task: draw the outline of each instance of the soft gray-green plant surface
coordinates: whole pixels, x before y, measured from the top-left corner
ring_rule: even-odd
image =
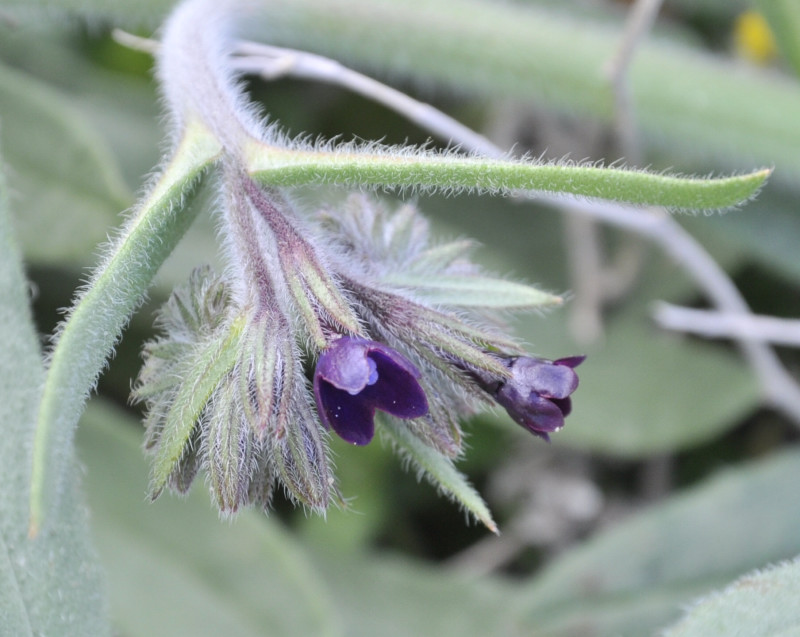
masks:
[[[17,243],[8,209],[8,190],[5,181],[0,181],[0,299],[0,346],[3,352],[0,365],[3,387],[0,416],[3,427],[0,439],[0,548],[0,622],[3,634],[25,636],[48,634],[75,635],[110,635],[107,614],[108,610],[99,563],[91,540],[87,508],[72,444],[60,448],[61,468],[46,488],[59,491],[59,504],[49,525],[43,528],[35,541],[28,539],[27,522],[29,515],[29,457],[33,441],[32,424],[44,374],[39,340],[33,327],[29,306],[29,287],[25,279]]]
[[[708,635],[710,631],[727,635],[773,635],[790,636],[800,634],[800,614],[796,602],[796,596],[800,586],[798,562],[794,560],[754,572],[737,580],[724,590],[703,600],[693,608],[684,619],[664,634],[670,636]]]
[[[142,502],[147,476],[131,416],[100,404],[89,411],[79,435],[98,549],[107,573],[114,627],[125,634],[397,634],[570,634],[579,625],[601,634],[644,634],[678,618],[685,604],[745,572],[800,553],[792,493],[800,468],[791,450],[731,469],[571,549],[523,584],[489,577],[471,581],[412,561],[377,556],[369,547],[393,525],[408,527],[393,501],[412,507],[428,497],[423,489],[411,496],[396,489],[405,482],[382,447],[336,449],[343,488],[361,514],[332,512],[328,520],[295,518],[293,535],[278,521],[247,514],[232,525],[219,524],[200,488],[187,501]],[[102,34],[103,21],[148,31],[162,20],[171,2],[37,1],[0,3],[5,20],[0,45],[0,139],[15,230],[38,289],[40,321],[50,327],[47,311],[65,306],[86,265],[96,262],[97,244],[113,231],[162,149],[154,90],[143,70],[122,71],[103,56],[122,55]],[[618,21],[544,3],[428,2],[425,7],[393,2],[271,1],[251,37],[329,54],[363,69],[426,88],[428,97],[468,96],[470,108],[461,112],[477,124],[485,101],[504,96],[538,109],[609,122],[611,94],[596,72],[618,41]],[[649,162],[688,173],[775,166],[774,179],[756,201],[725,216],[684,220],[731,273],[749,264],[742,281],[768,312],[798,312],[791,299],[800,277],[796,257],[800,122],[785,114],[800,111],[800,89],[794,79],[775,70],[754,69],[703,50],[679,26],[646,45],[634,66],[632,83]],[[691,300],[694,289],[672,262],[653,256],[634,294],[618,307],[607,323],[604,342],[591,345],[574,414],[554,445],[640,462],[650,454],[705,453],[709,465],[737,439],[726,435],[756,411],[760,400],[751,373],[732,350],[657,333],[646,322],[651,299]],[[27,540],[27,503],[35,402],[44,372],[28,312],[28,295],[11,238],[4,225],[2,318],[3,360],[2,521],[2,625],[14,634],[105,634],[107,613],[74,466],[69,433],[61,438],[41,488],[61,487],[57,509],[34,543]],[[448,233],[476,237],[484,244],[483,258],[495,271],[515,273],[558,291],[569,288],[557,214],[486,198],[424,198],[421,205]],[[197,263],[215,259],[212,221],[203,213],[159,273],[153,296],[159,299]],[[503,463],[518,431],[494,413],[476,422],[464,471],[484,475]],[[277,86],[267,94],[266,107],[297,132],[322,128],[311,89]],[[579,350],[564,326],[566,314],[520,320],[518,332],[542,354],[553,357]],[[128,311],[82,338],[93,357],[71,397],[74,417]],[[122,344],[103,391],[123,399],[136,368],[136,346]],[[420,135],[374,109],[378,130],[342,114],[330,134],[352,128],[365,137]],[[775,423],[764,415],[737,458],[775,449]],[[123,302],[134,307],[152,272],[139,281],[110,275],[107,287],[134,285]],[[182,224],[204,209],[202,191],[187,215],[169,217],[174,208],[162,199],[163,222]],[[731,17],[730,3],[707,1],[701,10],[722,24]],[[201,154],[177,179],[191,181],[213,153]],[[87,18],[92,29],[82,33],[80,20],[64,22],[63,11]],[[132,335],[148,330],[149,316],[133,318]],[[791,593],[794,579],[775,576],[776,585]],[[344,97],[322,93],[334,110]],[[714,621],[697,608],[689,621]],[[455,514],[448,532],[463,524]]]

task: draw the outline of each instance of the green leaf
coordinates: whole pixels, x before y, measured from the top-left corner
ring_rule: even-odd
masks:
[[[693,341],[679,335],[658,332],[649,326],[647,315],[634,312],[609,323],[603,344],[584,349],[588,359],[579,369],[581,386],[573,397],[573,409],[566,426],[557,436],[558,443],[618,456],[637,457],[645,454],[660,453],[689,448],[718,436],[738,423],[742,417],[759,407],[760,393],[753,374],[737,354],[709,343]],[[547,325],[537,331],[538,340],[556,326]]]
[[[800,508],[785,506],[796,497],[796,486],[800,476],[800,452],[793,450],[752,464],[723,471],[700,486],[673,497],[599,534],[554,562],[521,591],[518,599],[532,625],[548,636],[571,635],[579,628],[598,636],[651,634],[655,628],[676,618],[682,606],[710,588],[721,585],[742,573],[771,561],[786,559],[800,552]],[[730,634],[714,631],[705,634]]]
[[[725,241],[733,247],[741,256],[755,261],[795,280],[800,280],[800,261],[797,257],[797,238],[800,234],[800,217],[797,213],[797,198],[785,189],[775,188],[768,188],[756,200],[748,204],[747,210],[726,215],[722,218],[700,216],[691,218],[682,219],[682,223],[696,236],[701,233],[705,237],[711,237]]]
[[[35,536],[51,503],[46,486],[60,470],[57,449],[68,447],[87,396],[94,384],[123,327],[142,297],[156,272],[192,221],[191,209],[180,209],[178,205],[190,187],[202,172],[216,157],[219,151],[218,143],[201,127],[189,127],[171,160],[110,250],[108,256],[94,274],[85,290],[76,301],[60,331],[51,357],[36,424],[31,492],[31,531]]]
[[[411,433],[407,427],[389,418],[381,418],[382,429],[400,454],[412,463],[434,486],[460,505],[493,532],[498,533],[497,527],[486,504],[476,490],[469,484],[467,480],[454,466],[451,460],[422,442]]]
[[[663,633],[664,637],[704,637],[710,635],[746,635],[750,637],[793,636],[800,635],[800,606],[797,602],[800,597],[800,558],[795,560],[748,574],[734,582],[725,589],[702,600],[678,623]]]
[[[70,260],[83,264],[99,243],[106,239],[109,228],[115,224],[117,213],[131,205],[132,196],[116,168],[117,164],[105,142],[72,105],[64,95],[44,84],[0,64],[0,134],[7,161],[12,168],[10,184],[15,193],[14,207],[23,245],[28,258],[49,263]]]
[[[613,101],[610,83],[604,79],[603,66],[619,45],[622,29],[618,11],[606,20],[581,19],[576,12],[556,11],[526,3],[498,3],[487,0],[351,0],[343,12],[341,0],[294,0],[290,2],[261,2],[261,16],[247,22],[247,37],[321,53],[388,78],[411,78],[421,85],[474,94],[494,101],[499,95],[529,104],[612,123]],[[648,151],[657,151],[665,165],[685,165],[689,159],[696,170],[719,164],[741,170],[757,165],[776,165],[776,180],[795,185],[800,171],[800,124],[784,115],[800,111],[800,86],[790,78],[752,68],[679,42],[651,38],[642,44],[631,70],[631,87],[635,109]],[[174,3],[167,0],[150,0],[146,3],[121,3],[110,0],[7,0],[3,8],[22,21],[62,15],[55,7],[130,25],[159,20]],[[680,0],[694,11],[706,5],[714,15],[731,15],[733,2],[714,0]]]
[[[2,0],[2,10],[15,20],[26,21],[62,20],[68,15],[76,14],[91,20],[112,20],[116,24],[125,23],[131,28],[148,26],[154,29],[178,0],[139,0],[133,3],[123,2],[116,0]]]
[[[381,279],[388,283],[413,288],[414,292],[432,303],[466,307],[484,307],[508,309],[528,309],[559,305],[563,302],[562,298],[540,290],[532,286],[505,280],[481,276],[440,275],[435,278],[400,272]]]
[[[772,171],[761,170],[745,175],[724,178],[704,179],[673,176],[630,170],[582,165],[540,163],[515,160],[500,161],[496,160],[411,152],[399,149],[371,147],[363,152],[351,148],[330,150],[286,149],[253,142],[248,151],[248,167],[254,178],[269,186],[291,186],[333,184],[352,187],[375,186],[403,188],[412,187],[449,190],[472,189],[496,193],[508,193],[515,190],[528,190],[546,193],[561,193],[648,206],[660,206],[675,210],[722,209],[736,205],[754,196]]]
[[[204,489],[196,489],[186,498],[163,498],[151,504],[142,498],[148,484],[147,468],[140,449],[141,442],[135,420],[123,412],[99,401],[90,404],[78,433],[80,447],[89,467],[89,491],[98,546],[109,574],[112,612],[118,633],[133,636],[166,635],[173,636],[261,636],[267,632],[273,637],[304,635],[342,636],[338,609],[333,606],[328,587],[320,581],[306,553],[278,523],[250,510],[231,522],[222,523],[210,506]]]
[[[49,634],[69,636],[109,635],[105,592],[98,562],[90,542],[87,513],[80,489],[78,474],[71,442],[55,450],[60,464],[45,489],[61,492],[60,504],[52,512],[52,523],[35,541],[28,537],[28,499],[30,472],[30,455],[37,401],[44,376],[38,338],[33,325],[29,307],[28,287],[23,274],[18,246],[12,232],[7,207],[7,187],[0,173],[0,352],[0,421],[3,431],[0,437],[0,591],[0,616],[4,634],[26,636]]]
[[[181,384],[165,418],[153,461],[151,492],[155,498],[160,494],[185,452],[192,432],[211,395],[222,379],[233,367],[239,355],[239,340],[243,326],[240,320],[229,327],[229,331],[222,332],[215,338],[196,351],[191,364],[185,369]]]
[[[779,49],[786,61],[792,68],[796,75],[800,75],[800,5],[794,0],[754,0],[754,5],[765,17],[774,36]]]
[[[320,554],[288,533],[278,517],[267,518],[249,509],[230,522],[220,522],[209,506],[205,489],[196,489],[185,498],[163,498],[152,504],[141,498],[147,484],[147,467],[142,459],[136,423],[120,410],[96,400],[89,405],[76,437],[86,462],[94,530],[110,582],[112,611],[117,632],[132,637],[167,635],[171,637],[247,637],[252,636],[293,637],[309,635],[353,637],[439,635],[443,637],[519,636],[516,616],[509,612],[508,603],[513,597],[512,587],[504,581],[488,578],[477,580],[419,563],[369,553],[365,546],[344,555]],[[375,512],[365,508],[360,514],[345,514],[368,525]]]

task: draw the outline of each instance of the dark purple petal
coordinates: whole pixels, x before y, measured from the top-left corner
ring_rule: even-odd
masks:
[[[378,342],[352,337],[341,337],[320,355],[314,375],[314,392],[320,418],[324,426],[331,428],[346,441],[359,445],[366,445],[374,436],[374,413],[377,408],[400,418],[414,418],[423,416],[428,413],[427,399],[418,381],[420,374],[416,367],[396,351]]]
[[[524,400],[519,400],[513,392],[505,392],[501,391],[498,395],[498,402],[505,407],[510,416],[518,423],[533,433],[537,434],[556,431],[564,426],[564,415],[559,405],[548,399],[533,393]]]
[[[550,399],[551,402],[559,407],[564,417],[568,416],[571,412],[572,407],[571,404],[571,399],[570,397],[562,399]]]
[[[369,355],[371,360],[375,361],[379,381],[364,391],[365,396],[369,394],[376,407],[399,418],[414,418],[423,416],[428,413],[428,405],[426,396],[418,382],[419,372],[407,361],[403,360],[409,367],[399,365],[396,356],[390,358],[384,351],[372,350]]]
[[[577,356],[567,357],[555,360],[552,364],[566,366],[572,368],[576,367],[586,360],[586,355],[579,355]]]
[[[346,441],[357,445],[365,445],[370,442],[374,434],[374,406],[367,402],[363,401],[361,395],[352,395],[327,382],[315,382],[315,395],[320,419],[325,426],[332,429],[342,438]]]

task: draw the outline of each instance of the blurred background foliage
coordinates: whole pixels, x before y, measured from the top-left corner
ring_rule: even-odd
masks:
[[[478,257],[488,269],[572,294],[563,309],[513,319],[518,335],[543,357],[588,353],[567,427],[545,446],[498,413],[483,414],[467,425],[469,449],[460,466],[486,497],[503,533],[494,538],[405,470],[384,445],[354,448],[333,440],[341,486],[355,510],[312,519],[281,500],[270,518],[247,512],[231,524],[218,522],[201,485],[184,501],[171,497],[145,504],[147,468],[140,451],[139,413],[127,401],[143,341],[152,336],[153,311],[197,264],[218,262],[213,215],[213,184],[203,184],[190,203],[204,212],[160,273],[157,284],[127,330],[80,428],[78,441],[97,545],[109,579],[113,622],[121,635],[640,635],[677,620],[688,602],[752,569],[800,554],[798,424],[763,406],[755,376],[733,345],[660,331],[650,319],[656,299],[703,307],[707,303],[681,267],[653,246],[618,230],[596,229],[592,241],[612,261],[619,261],[620,293],[598,306],[585,301],[570,256],[576,253],[574,224],[564,212],[509,198],[414,196],[442,237],[465,236],[481,241]],[[130,3],[108,0],[0,1],[0,143],[16,231],[22,244],[38,331],[49,335],[98,254],[97,246],[115,229],[165,147],[151,58],[118,45],[109,34],[115,25],[149,36],[173,3],[166,0]],[[518,153],[610,161],[619,158],[609,88],[598,70],[614,51],[629,4],[602,0],[441,1],[430,2],[275,0],[267,11],[268,22],[253,25],[254,37],[332,55],[434,104]],[[800,315],[800,152],[800,89],[792,56],[754,10],[770,18],[770,2],[666,0],[652,36],[638,55],[630,74],[645,166],[700,175],[774,165],[774,177],[755,202],[721,215],[679,218],[729,273],[756,313],[790,317]],[[424,143],[429,136],[385,109],[340,89],[288,80],[248,83],[254,99],[292,134]],[[299,194],[311,212],[319,201],[342,198],[341,191],[311,189]],[[800,365],[796,351],[779,350],[791,371]]]

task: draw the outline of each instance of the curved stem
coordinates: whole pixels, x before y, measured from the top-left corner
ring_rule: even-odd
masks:
[[[217,155],[219,148],[203,129],[190,125],[184,138],[150,192],[109,250],[104,262],[99,266],[57,333],[41,398],[34,437],[31,480],[29,536],[35,537],[41,528],[51,503],[53,489],[46,488],[61,471],[61,448],[70,444],[87,397],[124,326],[140,301],[154,275],[193,221],[194,213],[177,207],[190,186]]]

